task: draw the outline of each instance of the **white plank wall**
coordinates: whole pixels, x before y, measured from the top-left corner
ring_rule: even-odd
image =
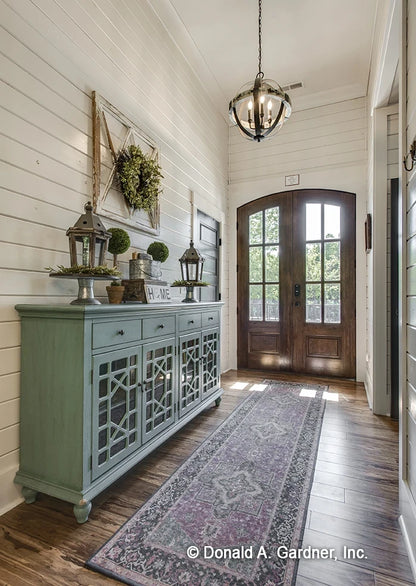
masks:
[[[92,143],[91,92],[95,90],[112,103],[155,140],[160,150],[160,160],[164,177],[161,204],[161,234],[157,237],[130,231],[133,250],[145,250],[151,241],[159,238],[169,246],[170,257],[163,267],[163,278],[171,282],[180,275],[178,259],[188,246],[191,235],[191,197],[194,192],[213,214],[223,219],[223,234],[226,230],[228,163],[228,125],[211,104],[191,68],[164,28],[147,0],[70,0],[0,0],[0,69],[1,73],[0,112],[2,123],[0,149],[0,470],[0,514],[20,500],[20,494],[12,482],[18,463],[20,326],[14,307],[16,303],[68,303],[76,294],[76,282],[50,279],[44,267],[69,264],[67,228],[75,223],[92,194]],[[223,314],[222,368],[228,368],[228,307],[227,302]],[[223,238],[222,299],[228,300],[227,242]],[[131,250],[120,258],[123,274],[127,277]],[[104,295],[105,285],[98,285],[97,294]],[[107,228],[115,224],[103,218]]]
[[[366,256],[364,252],[364,233],[363,228],[366,210],[367,178],[367,102],[365,97],[296,112],[296,92],[293,92],[294,110],[289,120],[272,140],[259,143],[247,141],[239,133],[237,128],[232,128],[230,134],[230,233],[229,242],[232,247],[230,258],[232,263],[236,263],[235,234],[236,208],[261,196],[293,189],[323,188],[348,191],[356,194],[357,238],[357,380],[364,380],[365,373],[366,275]],[[230,348],[237,348],[235,311],[236,287],[234,278],[230,275]],[[299,187],[285,187],[285,175],[300,174]],[[230,359],[236,364],[236,352]]]

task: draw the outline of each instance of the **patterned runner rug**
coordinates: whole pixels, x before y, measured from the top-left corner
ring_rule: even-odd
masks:
[[[300,547],[315,463],[325,403],[322,397],[324,387],[268,381],[268,387],[262,392],[254,391],[160,488],[87,563],[88,567],[129,584],[145,586],[274,586],[295,584],[297,561],[286,554]]]

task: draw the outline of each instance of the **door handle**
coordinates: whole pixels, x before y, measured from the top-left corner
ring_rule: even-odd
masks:
[[[301,288],[300,284],[295,284],[294,287],[294,295],[295,297],[299,297],[300,295]]]

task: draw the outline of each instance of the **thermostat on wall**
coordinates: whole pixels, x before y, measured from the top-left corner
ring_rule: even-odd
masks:
[[[299,185],[300,179],[300,175],[298,174],[294,174],[296,175],[291,175],[285,176],[285,186],[288,186]]]

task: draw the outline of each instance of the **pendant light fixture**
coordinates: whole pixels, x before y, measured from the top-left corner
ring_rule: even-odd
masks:
[[[289,97],[275,81],[264,78],[264,74],[262,70],[262,59],[261,32],[262,0],[257,3],[259,7],[258,28],[259,41],[258,70],[254,83],[250,82],[244,85],[230,102],[229,107],[229,115],[233,124],[238,126],[241,133],[244,137],[258,142],[276,133],[290,116],[291,112],[291,102]]]

